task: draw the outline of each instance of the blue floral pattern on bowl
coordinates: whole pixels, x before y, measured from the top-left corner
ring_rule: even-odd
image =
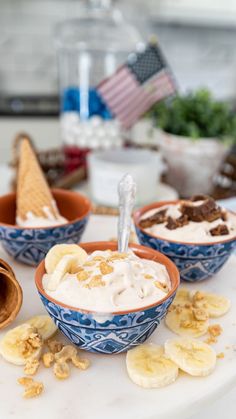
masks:
[[[78,243],[81,238],[88,221],[88,216],[71,223],[59,226],[47,228],[36,228],[38,229],[30,228],[25,229],[23,228],[15,228],[14,226],[6,225],[0,225],[0,240],[5,250],[18,261],[29,265],[36,266],[43,259],[50,248],[56,244],[63,243]]]
[[[142,230],[136,225],[136,230],[140,244],[147,246],[159,251],[170,258],[175,263],[179,270],[181,279],[191,282],[198,282],[206,279],[217,273],[224,265],[236,247],[236,242],[235,238],[229,241],[207,244],[192,244],[171,242],[157,237],[152,236]]]
[[[167,310],[176,294],[174,293],[165,301],[149,308],[126,314],[114,314],[106,316],[102,316],[100,322],[97,316],[89,313],[84,313],[70,308],[66,308],[59,304],[51,301],[39,292],[40,297],[48,313],[52,318],[59,329],[69,338],[71,342],[83,349],[91,352],[103,354],[112,354],[124,352],[131,348],[143,343],[150,336],[160,323],[161,319],[166,315]]]

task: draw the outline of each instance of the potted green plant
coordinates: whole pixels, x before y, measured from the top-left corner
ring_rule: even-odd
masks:
[[[210,92],[206,89],[201,89],[196,91],[177,96],[164,102],[155,105],[149,112],[147,117],[151,119],[154,129],[153,135],[158,142],[169,167],[168,174],[168,181],[177,189],[181,196],[185,197],[199,193],[210,193],[213,185],[213,178],[220,166],[231,144],[235,142],[236,138],[236,117],[229,104],[227,103],[214,100]]]

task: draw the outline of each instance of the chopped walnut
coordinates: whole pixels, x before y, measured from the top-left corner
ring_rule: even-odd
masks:
[[[26,386],[25,393],[24,391],[23,397],[26,398],[31,398],[35,397],[39,395],[43,392],[44,388],[43,383],[39,382],[32,382],[30,385]]]
[[[168,292],[168,288],[167,284],[163,283],[159,281],[155,281],[154,284],[155,286],[161,290],[166,293]]]
[[[54,374],[57,378],[62,380],[68,378],[70,374],[70,370],[69,365],[65,362],[55,362],[53,369],[54,373]]]
[[[215,337],[211,336],[207,338],[204,342],[210,345],[213,344],[217,343],[217,339]]]
[[[84,281],[88,279],[89,277],[89,275],[87,271],[83,270],[81,270],[81,271],[77,273],[77,279],[80,281]]]
[[[74,355],[71,359],[74,366],[82,370],[86,370],[90,365],[90,363],[88,359],[81,359],[77,354],[75,357]]]
[[[200,291],[196,291],[192,298],[193,302],[194,303],[198,301],[200,301],[204,300],[205,296],[205,294],[204,293]]]
[[[208,312],[200,308],[193,308],[192,311],[194,316],[196,320],[204,321],[208,319],[209,317]]]
[[[40,363],[38,359],[29,359],[26,364],[24,368],[24,373],[27,375],[35,375],[38,370]]]
[[[226,355],[222,352],[221,352],[217,354],[217,358],[219,359],[223,359],[225,356]]]
[[[86,288],[90,288],[97,287],[105,286],[105,282],[102,279],[102,275],[96,275],[92,277],[88,284],[85,285]]]
[[[47,343],[47,345],[51,353],[52,352],[54,354],[61,351],[61,349],[65,346],[62,343],[56,340],[48,340]]]
[[[77,355],[77,350],[74,346],[70,345],[67,345],[63,347],[61,351],[55,354],[55,358],[56,362],[63,363],[68,361],[69,360],[70,360]]]
[[[44,354],[43,353],[42,361],[43,359],[43,363],[46,368],[50,368],[54,361],[54,354],[52,352],[48,352]]]
[[[17,381],[20,385],[27,386],[28,386],[33,383],[34,379],[33,381],[33,378],[29,377],[22,377],[17,380]]]
[[[153,279],[153,276],[149,274],[145,274],[144,277],[146,279]]]
[[[34,353],[37,348],[38,350],[41,346],[42,348],[43,343],[41,335],[37,332],[37,329],[29,327],[22,337],[22,339],[17,343],[18,349],[19,347],[20,352],[24,358],[28,358],[29,357]]]
[[[214,324],[216,325],[212,325],[208,327],[208,332],[211,336],[216,337],[220,335],[221,335],[222,331],[223,331],[222,327],[218,324]]]
[[[106,259],[102,256],[96,256],[92,259],[95,261],[103,261]]]
[[[110,257],[109,255],[108,261],[120,260],[125,259],[128,257],[128,254],[123,252],[114,252]]]
[[[106,275],[111,273],[112,271],[113,273],[114,268],[107,263],[105,262],[100,262],[99,267],[100,270],[102,275]]]
[[[83,266],[90,267],[94,266],[95,265],[95,261],[91,260],[92,261],[88,261],[83,264]]]

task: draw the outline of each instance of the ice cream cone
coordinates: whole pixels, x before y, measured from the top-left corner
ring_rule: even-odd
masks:
[[[10,271],[0,267],[0,330],[13,322],[17,315],[21,307],[23,298],[22,294],[22,290],[17,280],[16,279],[12,270]]]
[[[27,218],[27,212],[33,214],[33,216],[47,218],[47,212],[56,219],[59,217],[59,213],[52,195],[36,156],[28,140],[26,138],[21,140],[20,151],[20,155],[17,182],[17,218],[24,220]]]

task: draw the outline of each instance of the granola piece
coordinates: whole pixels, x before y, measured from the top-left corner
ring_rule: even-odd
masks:
[[[72,357],[76,356],[77,354],[77,350],[74,346],[70,345],[67,345],[63,347],[61,351],[55,354],[55,361],[60,363],[64,363],[72,359]]]
[[[81,359],[78,354],[74,356],[71,359],[74,366],[82,370],[86,370],[90,365],[90,361],[87,359]]]
[[[161,290],[166,293],[168,293],[169,290],[167,284],[163,283],[159,281],[155,281],[154,284],[155,286]]]
[[[221,208],[217,205],[213,198],[207,197],[203,202],[198,205],[194,205],[189,202],[183,202],[180,207],[180,210],[182,214],[187,216],[190,221],[200,222],[203,221],[207,221],[211,222],[221,218],[222,212]]]
[[[229,230],[227,226],[227,225],[224,224],[220,224],[215,227],[211,229],[210,228],[210,233],[212,236],[216,236],[227,235],[229,234]]]
[[[111,274],[109,273],[113,272],[114,268],[107,263],[103,261],[101,263],[100,261],[99,267],[101,274],[104,275]]]
[[[38,370],[40,363],[38,359],[29,359],[26,363],[26,364],[24,368],[24,373],[27,375],[35,375]]]
[[[192,311],[194,316],[196,320],[202,320],[204,321],[208,319],[209,317],[209,316],[206,310],[199,308],[192,308]]]
[[[44,352],[42,359],[43,363],[46,368],[50,368],[54,361],[54,354],[51,352],[46,352],[45,354]]]
[[[38,382],[34,381],[29,385],[27,385],[25,391],[23,395],[24,398],[31,398],[39,396],[43,391],[44,390],[44,386],[42,382]]]
[[[217,337],[221,335],[223,331],[222,327],[218,324],[215,324],[208,327],[208,333],[211,335],[209,336]]]
[[[97,287],[105,286],[105,281],[102,280],[102,275],[96,275],[92,277],[88,284],[85,285],[86,288],[90,288]]]
[[[160,224],[165,222],[166,220],[166,215],[167,209],[163,209],[161,210],[156,212],[151,216],[141,220],[139,223],[140,227],[142,228],[146,228],[151,227],[156,224]]]
[[[47,345],[51,353],[52,352],[54,354],[61,351],[64,346],[63,343],[56,340],[48,340],[47,343]]]
[[[78,272],[76,276],[78,277],[76,278],[80,281],[84,281],[88,279],[89,277],[89,273],[87,271],[83,270],[82,270]]]
[[[17,381],[20,385],[27,386],[31,385],[34,381],[33,378],[29,377],[22,377],[17,380]]]
[[[188,224],[189,222],[188,217],[185,215],[181,215],[179,218],[175,219],[169,216],[167,219],[166,229],[167,227],[169,230],[173,230]]]
[[[70,374],[70,370],[69,365],[65,362],[55,362],[53,369],[54,373],[54,374],[57,378],[61,380],[66,379],[68,378]]]

